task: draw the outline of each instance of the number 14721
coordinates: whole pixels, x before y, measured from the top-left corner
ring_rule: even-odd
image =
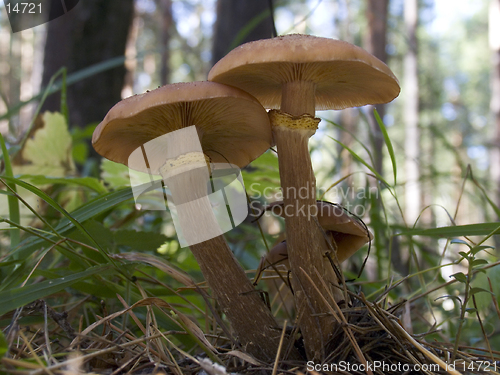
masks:
[[[11,3],[6,3],[7,12],[10,13],[23,13],[21,14],[28,13],[34,14],[37,13],[41,13],[42,10],[41,3],[38,4],[29,2],[23,2],[21,3],[16,3],[11,7]]]

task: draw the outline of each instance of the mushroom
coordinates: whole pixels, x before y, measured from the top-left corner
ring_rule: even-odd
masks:
[[[97,152],[109,159],[152,174],[160,174],[171,192],[172,197],[177,207],[183,206],[177,211],[184,238],[192,239],[190,247],[214,296],[230,323],[244,349],[262,361],[273,359],[278,349],[280,332],[276,330],[276,321],[235,258],[216,222],[207,194],[207,186],[210,176],[210,170],[207,166],[206,157],[215,162],[232,163],[239,167],[245,166],[269,148],[272,141],[271,131],[266,111],[255,98],[239,89],[212,82],[195,82],[168,85],[146,93],[125,99],[114,106],[95,130],[92,141]],[[215,235],[201,242],[196,237],[198,231]],[[192,225],[200,215],[204,220],[196,227]]]
[[[350,216],[341,206],[325,201],[316,201],[318,223],[325,232],[328,240],[335,251],[335,256],[330,257],[341,263],[348,259],[364,245],[372,239],[372,235],[369,230],[362,225],[359,220]],[[262,257],[256,272],[254,280],[254,285],[258,282],[264,270],[282,263],[288,271],[291,265],[288,261],[288,251],[286,241],[282,241],[273,247],[266,255]],[[266,209],[280,216],[284,217],[283,206],[283,201],[277,201],[268,206]]]
[[[264,107],[276,109],[269,112],[274,138],[278,151],[280,175],[285,207],[293,207],[294,213],[285,216],[286,234],[294,286],[297,310],[301,312],[306,305],[301,325],[301,330],[306,340],[306,350],[310,359],[324,359],[323,349],[333,329],[333,319],[326,317],[318,317],[319,312],[325,314],[328,310],[317,290],[328,299],[330,294],[335,299],[343,298],[334,286],[336,282],[333,270],[322,262],[323,254],[327,247],[320,229],[316,224],[314,210],[316,198],[315,183],[308,147],[308,140],[315,132],[320,120],[315,118],[315,110],[337,109],[390,102],[398,95],[400,90],[397,78],[385,64],[361,48],[342,41],[306,35],[297,34],[250,42],[240,46],[231,51],[214,66],[209,73],[209,80],[241,88],[256,97]],[[323,282],[332,286],[328,292],[322,288]]]

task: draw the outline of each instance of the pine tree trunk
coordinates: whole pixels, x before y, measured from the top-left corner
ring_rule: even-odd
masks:
[[[388,4],[388,0],[368,0],[367,5],[367,15],[369,30],[367,37],[367,50],[383,62],[387,62],[387,54],[386,50],[387,38],[387,26]],[[373,144],[374,146],[373,152],[375,169],[379,174],[383,175],[383,151],[384,139],[379,127],[373,115],[370,110],[369,118],[374,138]],[[377,105],[376,109],[383,120],[385,112],[385,105]]]
[[[109,1],[105,0],[86,0],[80,2],[67,14],[48,23],[47,37],[45,46],[44,69],[42,81],[43,86],[47,85],[50,79],[61,67],[65,66],[70,74],[102,62],[108,61],[114,58],[124,56],[126,43],[133,16],[134,6],[134,0]],[[70,118],[70,125],[83,127],[93,122],[100,122],[104,117],[109,109],[120,100],[126,71],[123,61],[113,68],[84,79],[77,82],[68,87],[67,96]],[[60,111],[60,94],[53,94],[45,102],[43,110]],[[52,0],[57,3],[61,0]]]
[[[418,76],[417,48],[418,4],[418,0],[405,0],[405,10],[404,8],[406,32],[408,40],[408,50],[404,59],[404,75],[405,93],[404,104],[405,140],[405,172],[406,177],[405,190],[405,216],[408,224],[411,225],[416,221],[421,209],[421,198],[419,161],[420,147],[419,143],[420,139],[419,122],[419,99]]]
[[[212,50],[212,66],[230,51],[237,46],[250,41],[268,38],[272,37],[274,27],[271,12],[269,6],[269,0],[217,0],[217,19],[214,28],[214,39]]]
[[[169,46],[171,37],[171,28],[173,24],[172,9],[172,0],[158,0],[160,13],[160,44],[162,49],[161,54],[160,79],[161,85],[167,85],[170,81],[170,50]]]
[[[490,169],[491,177],[493,183],[496,201],[496,205],[500,206],[500,32],[500,0],[491,0],[489,14],[489,39],[492,56],[491,77],[491,95],[490,108],[492,116],[494,122],[493,127],[493,146],[490,153],[491,165]],[[500,240],[496,241],[500,244]]]

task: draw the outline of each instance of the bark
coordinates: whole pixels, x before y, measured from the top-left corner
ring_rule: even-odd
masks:
[[[173,24],[172,11],[172,0],[158,0],[161,19],[160,28],[160,42],[162,50],[161,52],[160,73],[160,79],[161,85],[167,85],[170,81],[170,50],[169,46],[171,37],[171,28]]]
[[[117,57],[124,56],[127,39],[133,16],[134,5],[133,0],[110,1],[104,0],[88,0],[79,2],[77,6],[67,14],[48,23],[47,39],[45,48],[44,67],[42,85],[45,86],[53,75],[63,66],[67,67],[69,74],[74,73],[98,63],[104,62]],[[104,117],[109,109],[120,100],[126,71],[123,63],[113,68],[79,81],[68,87],[67,97],[70,119],[70,124],[82,127],[93,122],[100,122]],[[54,94],[48,98],[44,104],[43,110],[60,111],[60,94]],[[51,0],[56,3],[61,0]]]
[[[217,20],[214,27],[214,42],[212,50],[212,65],[213,65],[235,47],[239,45],[250,41],[273,37],[274,25],[269,5],[271,0],[218,0],[217,5]]]
[[[387,62],[386,43],[387,45],[387,28],[388,6],[389,0],[367,0],[366,16],[368,21],[369,30],[367,34],[366,41],[367,50],[383,62]],[[374,107],[370,106],[368,112],[367,116],[371,132],[371,142],[372,146],[374,169],[382,176],[384,175],[383,170],[383,159],[384,141],[382,133],[373,113]],[[374,238],[374,246],[377,253],[385,251],[389,245],[389,241],[382,226],[383,221],[381,203],[378,196],[373,196],[370,215],[373,228],[377,234]],[[382,104],[375,107],[383,120],[385,113],[385,106]],[[382,257],[377,257],[378,261],[377,272],[380,278],[382,271]],[[374,180],[370,181],[372,186],[379,186]]]
[[[405,196],[405,216],[408,223],[413,224],[419,215],[421,208],[421,198],[419,162],[420,147],[419,143],[420,137],[420,132],[418,124],[419,120],[419,95],[418,80],[417,47],[418,5],[418,0],[406,0],[404,12],[406,32],[408,40],[408,50],[404,59],[404,81],[406,94],[404,103],[405,141],[405,169],[406,173]]]
[[[369,31],[367,35],[366,45],[368,51],[382,61],[387,63],[387,54],[386,50],[387,38],[387,26],[388,6],[389,0],[367,0],[367,10],[366,14],[368,21]],[[371,108],[369,115],[370,124],[374,137],[373,144],[374,168],[379,174],[383,175],[383,153],[384,139],[379,127],[374,117]],[[385,112],[385,105],[377,105],[376,109],[383,120]]]
[[[494,187],[496,203],[500,207],[500,33],[500,0],[491,0],[489,14],[489,40],[492,57],[491,76],[491,92],[490,109],[493,120],[493,146],[490,153],[490,172]]]

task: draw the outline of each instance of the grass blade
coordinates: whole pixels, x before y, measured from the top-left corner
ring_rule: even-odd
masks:
[[[492,234],[500,234],[500,223],[496,222],[490,222],[488,223],[470,224],[466,225],[448,226],[444,227],[423,229],[421,228],[417,228],[405,230],[397,234],[398,236],[407,235],[416,235],[433,237],[444,238],[471,236],[484,236]]]
[[[8,199],[9,213],[10,220],[16,223],[20,224],[20,212],[19,203],[16,196],[10,195],[6,198]],[[5,176],[9,178],[13,178],[13,172],[11,164],[10,159],[6,145],[2,135],[0,133],[0,145],[2,152],[5,168]],[[16,247],[20,241],[20,230],[16,228],[12,228],[10,232],[10,240],[11,249]],[[7,183],[6,185],[15,193],[17,192],[15,183]]]
[[[133,198],[133,193],[131,188],[128,188],[112,192],[100,196],[77,209],[70,214],[73,219],[81,223],[100,214],[121,203]],[[31,236],[30,238],[26,239],[16,251],[18,259],[23,259],[29,256],[33,252],[40,248],[46,241],[37,237]],[[65,217],[61,221],[55,229],[59,234],[63,234],[75,228],[74,222]]]
[[[378,125],[383,135],[385,143],[387,147],[391,160],[394,178],[394,185],[396,185],[397,177],[397,170],[396,159],[394,149],[391,141],[388,134],[387,129],[375,108],[374,110],[374,115]]]
[[[52,184],[75,185],[85,187],[94,191],[100,194],[104,194],[108,192],[108,190],[101,181],[95,178],[91,177],[49,177],[42,175],[22,175],[17,177],[25,181],[27,180],[31,183],[38,186],[48,184]]]
[[[20,186],[41,198],[53,208],[63,215],[67,219],[86,236],[105,258],[118,269],[117,265],[113,259],[109,257],[108,253],[100,246],[80,222],[72,217],[68,212],[53,199],[48,195],[33,185],[21,180],[15,178],[7,177],[3,177],[7,181],[12,182]]]
[[[57,279],[48,280],[35,284],[23,287],[15,288],[0,292],[0,301],[3,301],[0,305],[0,316],[10,311],[25,305],[39,299],[58,292],[74,283],[87,278],[92,275],[103,272],[110,267],[109,265],[101,265],[92,267],[88,270]]]
[[[375,175],[378,180],[382,182],[388,187],[390,186],[386,180],[371,166],[362,158],[346,145],[339,141],[331,137],[330,138],[336,142],[349,152],[355,159],[366,167]]]
[[[61,89],[61,98],[60,111],[63,115],[66,121],[66,125],[70,123],[69,118],[69,112],[67,104],[67,71],[66,67],[62,68]]]

